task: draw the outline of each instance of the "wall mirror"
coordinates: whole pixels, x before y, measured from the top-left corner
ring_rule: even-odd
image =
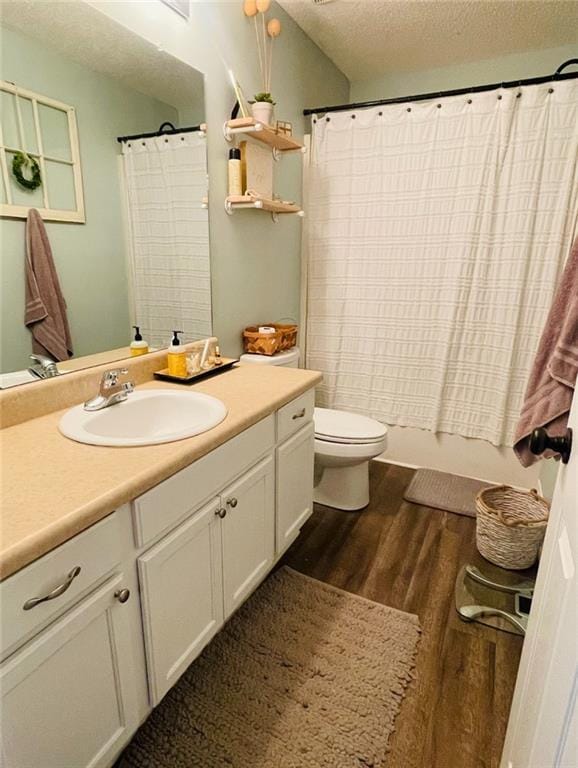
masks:
[[[181,331],[184,342],[206,337],[212,333],[210,268],[204,90],[204,76],[93,9],[89,24],[78,4],[47,2],[4,4],[1,35],[0,232],[1,254],[0,339],[0,389],[39,380],[46,371],[29,357],[37,351],[56,360],[59,374],[128,357],[136,324],[151,351],[168,346],[173,329]],[[55,327],[46,328],[45,313],[60,316]],[[40,223],[27,219],[31,208],[39,212]],[[47,244],[55,269],[50,272]],[[65,304],[57,302],[58,284]],[[34,333],[44,324],[45,333]]]

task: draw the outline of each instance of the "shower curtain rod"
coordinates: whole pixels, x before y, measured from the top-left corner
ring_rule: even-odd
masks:
[[[473,86],[457,89],[433,92],[423,94],[362,102],[340,105],[320,107],[303,110],[303,115],[307,116],[315,114],[386,105],[433,99],[442,97],[464,95],[502,88],[513,88],[528,85],[542,84],[549,82],[578,78],[578,72],[562,74],[563,69],[571,65],[578,65],[578,58],[572,58],[560,65],[554,74],[520,80]]]
[[[170,122],[165,122],[160,127],[158,131],[133,135],[117,137],[117,142],[122,143],[135,140],[158,137],[165,135],[173,135],[183,133],[197,132],[204,129],[201,125],[177,128]],[[169,126],[168,130],[165,126]]]

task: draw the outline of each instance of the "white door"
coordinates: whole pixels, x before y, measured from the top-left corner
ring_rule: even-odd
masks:
[[[246,473],[226,490],[221,497],[221,506],[227,512],[222,521],[224,600],[225,619],[232,614],[266,575],[273,563],[274,552],[275,494],[274,462],[272,457],[268,457]]]
[[[574,444],[569,463],[560,468],[536,584],[536,591],[523,650],[501,764],[501,768],[578,768],[578,717],[576,708],[578,652],[578,397],[575,395],[569,423],[574,435]]]
[[[156,706],[184,671],[221,627],[223,622],[221,543],[221,529],[219,500],[215,499],[201,509],[189,519],[139,558],[138,563],[151,705]]]
[[[284,552],[298,535],[301,528],[313,511],[314,437],[314,426],[311,422],[277,449],[277,505],[276,528],[276,546],[277,556]]]
[[[115,592],[123,587],[123,578],[119,575],[111,579],[62,618],[50,626],[2,664],[0,671],[3,768],[93,768],[109,766],[138,724],[138,708],[134,695],[139,688],[132,675],[130,610],[115,598]]]

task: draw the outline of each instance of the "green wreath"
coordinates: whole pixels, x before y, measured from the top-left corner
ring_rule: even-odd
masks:
[[[15,178],[21,186],[29,190],[34,190],[39,187],[42,183],[41,173],[39,165],[36,160],[25,153],[21,152],[16,152],[13,159],[12,166],[12,171]],[[23,173],[24,168],[30,170],[31,176],[30,178],[25,177]]]

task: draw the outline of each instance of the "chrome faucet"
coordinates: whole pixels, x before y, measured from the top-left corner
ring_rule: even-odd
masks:
[[[84,410],[89,411],[97,411],[126,400],[129,393],[133,392],[134,388],[134,383],[129,381],[122,383],[119,380],[120,377],[128,374],[128,369],[114,369],[105,372],[102,377],[98,394],[84,404]]]
[[[39,354],[30,354],[30,359],[34,361],[34,364],[28,368],[28,372],[30,373],[35,377],[41,379],[47,379],[60,375],[55,361],[45,355]]]

